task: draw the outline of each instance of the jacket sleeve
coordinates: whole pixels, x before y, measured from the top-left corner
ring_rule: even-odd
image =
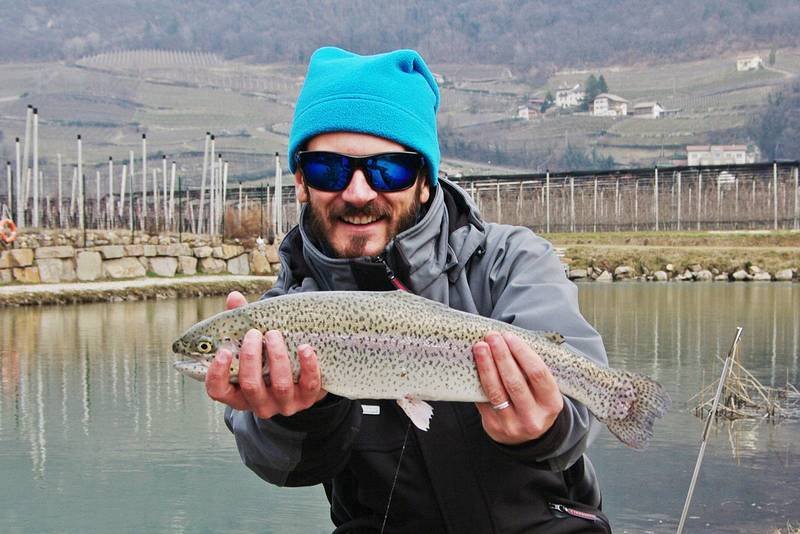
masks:
[[[523,227],[495,226],[487,237],[486,259],[490,260],[488,267],[488,289],[492,307],[491,317],[529,330],[559,332],[574,351],[603,366],[609,364],[600,335],[583,317],[579,311],[577,287],[568,280],[551,244]],[[595,418],[582,404],[565,396],[563,410],[550,430],[537,440],[516,447],[498,446],[524,463],[539,465],[543,463],[553,470],[564,470],[578,460],[597,431]]]
[[[235,410],[229,407],[225,411],[225,423],[234,435],[237,447],[243,463],[265,481],[280,486],[308,486],[320,483],[331,478],[342,469],[349,459],[351,446],[357,436],[361,420],[360,403],[329,394],[325,398],[308,409],[289,417],[277,415],[267,420],[256,417],[252,412]],[[287,293],[317,290],[312,279],[306,278],[303,284],[291,287],[283,274],[274,286],[261,297],[269,298]]]

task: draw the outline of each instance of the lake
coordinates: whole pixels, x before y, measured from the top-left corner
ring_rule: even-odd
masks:
[[[222,407],[207,399],[202,384],[182,377],[172,369],[171,341],[187,326],[222,309],[224,298],[211,298],[0,309],[0,529],[4,532],[96,532],[119,531],[186,532],[331,532],[328,509],[322,488],[285,489],[268,486],[243,466],[222,417]],[[693,415],[691,396],[718,378],[737,325],[744,327],[741,361],[765,385],[799,384],[798,353],[800,342],[800,284],[660,283],[580,284],[581,310],[602,334],[613,366],[648,374],[664,384],[673,399],[673,410],[656,425],[654,440],[646,451],[628,450],[604,429],[589,451],[602,483],[605,508],[617,532],[675,532],[700,445],[703,421]],[[735,421],[714,425],[687,524],[688,532],[767,532],[790,524],[800,527],[800,422]]]

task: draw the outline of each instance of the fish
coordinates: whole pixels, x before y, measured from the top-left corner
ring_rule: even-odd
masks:
[[[330,393],[351,399],[395,399],[418,429],[428,430],[433,409],[427,401],[484,402],[488,399],[481,385],[471,347],[489,332],[511,332],[517,335],[538,354],[549,368],[563,394],[583,404],[624,444],[635,449],[644,449],[652,438],[654,421],[668,412],[671,402],[664,387],[647,376],[598,365],[570,347],[559,333],[530,331],[504,322],[454,309],[443,304],[405,291],[370,292],[360,291],[326,291],[293,293],[261,300],[212,316],[192,326],[172,344],[173,353],[189,359],[175,362],[175,370],[202,382],[217,351],[223,348],[233,353],[230,370],[231,382],[237,382],[239,349],[246,332],[251,329],[280,331],[286,341],[295,380],[299,377],[298,345],[308,344],[315,349],[323,388]],[[270,381],[266,358],[263,369],[265,380]]]

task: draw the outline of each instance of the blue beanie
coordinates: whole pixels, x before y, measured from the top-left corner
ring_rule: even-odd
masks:
[[[325,47],[317,50],[311,57],[306,78],[297,100],[289,141],[289,169],[295,173],[295,154],[313,137],[322,133],[344,131],[370,134],[391,140],[420,153],[425,157],[431,184],[436,186],[440,159],[436,122],[436,118],[440,97],[438,87],[422,57],[414,50],[399,50],[378,55],[362,56],[334,47]]]

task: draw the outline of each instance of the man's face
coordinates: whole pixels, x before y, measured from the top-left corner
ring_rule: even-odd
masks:
[[[371,188],[361,169],[356,170],[346,189],[340,192],[326,192],[307,187],[303,182],[299,168],[295,175],[297,197],[302,202],[309,202],[311,226],[315,236],[325,241],[337,257],[349,258],[379,255],[391,239],[414,224],[419,208],[430,198],[430,187],[427,179],[423,174],[414,187],[398,192],[377,192]],[[305,150],[327,151],[356,156],[368,155],[377,153],[403,151],[404,147],[394,142],[370,135],[344,132],[322,134],[311,139]]]

